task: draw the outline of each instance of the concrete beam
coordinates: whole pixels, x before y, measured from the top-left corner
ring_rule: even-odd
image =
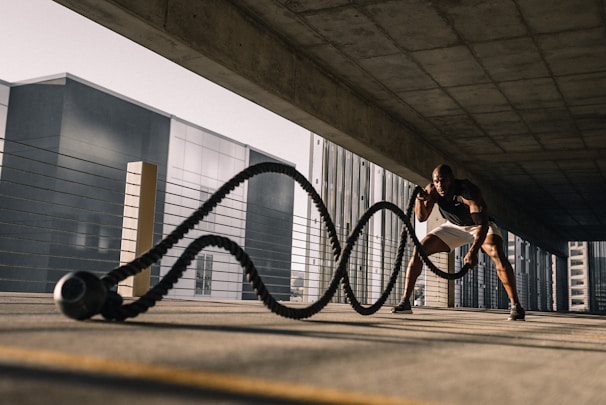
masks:
[[[442,154],[430,145],[406,123],[397,121],[387,113],[359,95],[297,50],[287,44],[261,24],[252,19],[231,3],[223,0],[192,1],[188,0],[152,0],[143,2],[134,0],[54,0],[196,73],[288,119],[417,184],[426,184],[432,170],[438,163],[447,162],[457,168],[457,161]],[[488,184],[478,182],[490,203],[494,213],[516,233],[535,236],[531,239],[555,253],[565,255],[565,242],[550,229],[528,217],[523,210],[513,210],[514,205],[504,196]]]
[[[355,93],[336,78],[329,75],[313,62],[249,18],[230,2],[222,0],[206,0],[202,2],[183,0],[159,0],[144,2],[129,0],[58,0],[56,1],[194,72],[366,158],[383,166],[416,183],[423,183],[435,165],[447,159],[415,133],[404,123],[398,122],[383,111]]]

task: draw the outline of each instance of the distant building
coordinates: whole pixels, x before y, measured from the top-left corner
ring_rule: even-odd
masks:
[[[376,202],[383,200],[391,201],[405,211],[415,185],[316,135],[311,146],[310,178],[321,195],[339,232],[339,239],[343,245],[351,231],[365,211]],[[498,277],[494,262],[481,251],[478,266],[463,277],[452,282],[442,279],[425,269],[415,285],[415,305],[455,306],[483,308],[509,308],[509,299]],[[524,307],[530,310],[554,311],[554,302],[562,297],[566,284],[562,277],[562,260],[554,258],[551,254],[502,229],[504,248],[514,268],[519,296]],[[357,295],[370,303],[377,299],[390,274],[401,227],[397,219],[385,214],[373,218],[348,266],[348,273],[355,286]],[[310,252],[318,252],[316,257],[310,254],[305,288],[307,300],[313,301],[325,291],[335,269],[333,253],[320,217],[314,207],[310,203]],[[463,265],[463,259],[469,249],[468,245],[455,249],[454,253],[433,255],[431,259],[442,271],[459,272]],[[403,289],[404,275],[411,253],[412,244],[408,242],[400,277],[391,298],[391,302],[399,300]],[[440,224],[442,220],[438,218],[417,225],[430,229]],[[343,302],[344,298],[339,292],[336,299]],[[566,306],[560,302],[560,311]]]
[[[486,308],[508,308],[509,303],[509,299],[503,287],[498,278],[495,264],[485,252],[480,252],[478,259],[478,264],[476,268],[470,271],[463,277],[455,281],[455,307],[461,307]],[[455,272],[459,272],[464,265],[463,260],[469,249],[469,244],[455,249],[454,260],[455,258]],[[507,238],[507,233],[502,230],[504,238]],[[504,249],[508,246],[505,244]]]
[[[189,215],[219,187],[239,171],[256,162],[281,160],[222,136],[68,74],[13,84],[0,81],[0,127],[6,140],[0,147],[2,154],[0,178],[0,291],[50,292],[59,278],[68,271],[84,270],[103,275],[118,265],[120,256],[126,167],[129,162],[144,161],[158,166],[158,176],[154,228],[154,243],[158,241]],[[188,234],[186,239],[165,255],[159,264],[152,267],[152,284],[167,272],[186,245],[202,233],[217,233],[228,236],[246,249],[276,299],[289,300],[290,292],[294,182],[284,176],[263,173],[236,189],[211,215]],[[173,297],[204,298],[256,299],[238,264],[220,249],[209,249],[202,252],[170,293]],[[266,243],[280,240],[268,250]]]
[[[606,313],[606,242],[602,241],[588,242],[580,242],[576,241],[569,243],[569,257],[568,262],[570,285],[569,303],[571,311],[577,311],[597,313]]]
[[[588,248],[589,270],[590,291],[589,294],[590,299],[589,304],[589,310],[594,313],[606,314],[606,241],[595,241],[593,242],[587,242]]]
[[[501,232],[504,239],[504,249],[514,270],[518,294],[521,304],[528,310],[546,311],[567,310],[561,301],[561,297],[565,295],[567,283],[561,277],[562,270],[559,266],[563,265],[563,260],[556,258],[550,253],[501,228]],[[495,264],[485,253],[480,252],[478,266],[461,279],[455,281],[455,306],[490,308],[509,308],[509,299],[504,288],[498,277]],[[455,267],[458,272],[463,265],[463,259],[469,250],[469,246],[463,246],[455,250]],[[556,302],[560,298],[560,305],[556,308]]]
[[[569,307],[571,311],[589,311],[589,301],[588,297],[589,291],[589,271],[588,246],[587,242],[569,242],[569,253],[568,264],[570,284]]]
[[[384,200],[391,201],[404,211],[415,187],[404,179],[315,134],[311,140],[310,167],[310,179],[323,200],[336,227],[340,244],[343,248],[347,239],[367,209],[375,203]],[[347,268],[349,279],[356,297],[363,303],[371,303],[377,300],[384,290],[393,270],[393,266],[402,229],[402,224],[397,217],[389,211],[382,211],[375,214],[356,243],[356,247],[349,260]],[[310,201],[309,210],[309,239],[307,264],[308,274],[305,278],[303,301],[313,302],[325,292],[336,268],[334,253],[321,217]],[[411,252],[411,246],[408,242],[403,260],[401,272],[392,294],[392,302],[399,299],[403,289],[403,277]],[[335,301],[346,302],[341,287],[337,292]],[[419,285],[422,289],[423,283],[420,279]]]

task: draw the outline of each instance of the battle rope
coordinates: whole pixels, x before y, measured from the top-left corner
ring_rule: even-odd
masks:
[[[394,286],[401,268],[406,240],[409,234],[419,255],[428,268],[438,276],[450,280],[462,278],[471,267],[467,264],[458,273],[447,273],[437,268],[425,253],[415,233],[411,220],[415,198],[422,189],[416,186],[405,213],[391,202],[381,201],[371,206],[362,216],[348,238],[342,251],[337,235],[336,228],[323,201],[310,182],[294,168],[285,164],[267,162],[251,166],[243,170],[222,186],[202,205],[167,236],[147,252],[132,261],[113,270],[100,279],[90,273],[83,272],[69,273],[58,282],[55,288],[55,302],[65,315],[77,319],[86,319],[100,312],[107,320],[123,320],[134,317],[154,306],[176,283],[201,250],[210,246],[226,250],[239,262],[259,299],[273,312],[286,318],[301,319],[311,317],[323,309],[331,300],[341,282],[348,301],[355,311],[363,315],[373,314],[385,303]],[[159,260],[179,241],[214,209],[227,195],[243,182],[261,173],[278,173],[291,177],[307,192],[318,210],[327,230],[330,243],[337,266],[328,288],[318,300],[305,308],[295,308],[286,306],[277,301],[267,289],[248,254],[236,243],[228,238],[217,235],[204,235],[191,242],[162,280],[136,301],[125,305],[121,296],[111,289],[127,277],[135,275]],[[351,287],[346,267],[352,250],[365,226],[373,215],[380,210],[389,210],[404,221],[392,274],[384,291],[373,305],[365,307],[358,301]]]

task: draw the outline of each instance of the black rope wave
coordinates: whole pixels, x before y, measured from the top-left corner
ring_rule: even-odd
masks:
[[[458,273],[447,273],[437,268],[425,253],[415,234],[411,219],[415,198],[422,189],[416,186],[405,213],[393,203],[382,201],[374,204],[364,213],[348,238],[343,249],[338,240],[336,228],[323,201],[310,182],[292,166],[270,162],[250,166],[236,175],[222,186],[188,218],[179,225],[166,237],[147,252],[132,261],[113,270],[100,279],[104,289],[100,312],[107,320],[123,320],[134,317],[146,311],[162,299],[180,278],[199,252],[210,246],[226,250],[239,262],[259,299],[273,312],[286,318],[297,319],[309,318],[322,310],[335,295],[340,281],[348,301],[355,311],[363,315],[370,315],[378,311],[386,301],[394,286],[401,268],[407,235],[410,236],[419,255],[428,268],[440,277],[451,280],[463,277],[471,268],[467,264]],[[337,266],[328,288],[320,298],[309,306],[301,308],[288,307],[280,303],[270,294],[250,257],[237,243],[225,237],[211,234],[202,236],[191,242],[166,275],[153,287],[139,299],[129,304],[124,304],[121,296],[111,289],[121,281],[140,272],[144,269],[157,262],[179,241],[217,206],[227,195],[243,182],[261,173],[278,173],[291,177],[306,191],[318,210],[327,230],[331,247]],[[392,274],[384,291],[375,303],[367,307],[362,305],[356,297],[351,287],[346,267],[353,249],[366,224],[375,213],[384,210],[391,211],[403,221],[397,253]],[[78,319],[86,319],[94,314],[85,311],[85,315],[70,316]],[[65,282],[61,285],[64,295],[77,294],[69,292]],[[54,297],[57,303],[57,290]]]

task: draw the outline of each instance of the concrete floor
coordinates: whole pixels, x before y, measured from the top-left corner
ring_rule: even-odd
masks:
[[[74,321],[63,316],[55,308],[50,294],[1,293],[0,298],[0,392],[3,403],[20,404],[62,403],[103,404],[290,404],[298,403],[365,404],[569,404],[606,403],[606,317],[575,314],[529,313],[526,322],[508,322],[506,311],[491,310],[416,308],[414,315],[392,315],[387,307],[369,317],[358,315],[348,305],[332,304],[319,314],[305,321],[289,320],[272,314],[260,302],[164,300],[145,314],[122,323],[106,322],[100,316],[88,321]]]

